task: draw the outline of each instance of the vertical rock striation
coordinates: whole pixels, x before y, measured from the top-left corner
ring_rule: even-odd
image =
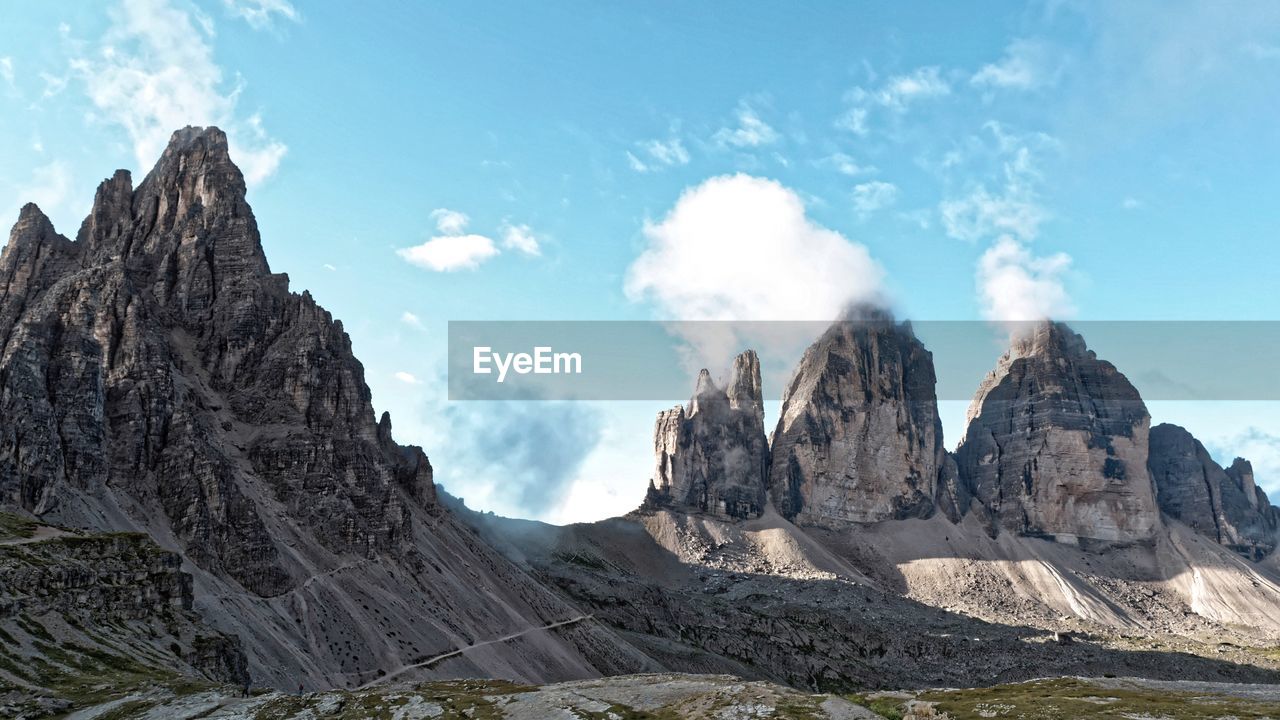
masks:
[[[1265,493],[1255,486],[1251,464],[1239,457],[1225,470],[1212,459],[1202,444],[1183,428],[1175,425],[1162,424],[1151,428],[1149,466],[1156,485],[1160,509],[1171,517],[1178,519],[1200,533],[1252,560],[1259,560],[1274,550],[1277,543],[1277,514],[1270,504]]]
[[[723,517],[743,519],[760,516],[765,503],[766,474],[768,467],[768,446],[764,431],[759,360],[753,351],[748,350],[735,358],[726,386],[719,389],[705,369],[699,375],[694,394],[687,406],[679,406],[659,414],[655,426],[656,465],[647,502],[650,506],[672,504]]]
[[[803,524],[834,526],[849,522],[866,522],[928,516],[934,511],[940,473],[948,470],[937,407],[933,358],[914,335],[908,323],[896,324],[886,311],[865,307],[852,310],[807,349],[783,396],[781,415],[773,436],[770,484],[772,502],[783,515]],[[948,513],[963,503],[949,494]]]
[[[957,452],[958,470],[989,515],[993,534],[999,527],[1026,535],[1051,537],[1063,542],[1112,544],[1149,540],[1161,523],[1152,480],[1147,468],[1149,415],[1135,388],[1114,366],[1097,358],[1080,336],[1062,324],[1045,322],[1021,332],[982,383],[970,407],[966,434]]]
[[[197,604],[226,629],[241,632],[258,677],[293,687],[302,678],[317,686],[363,682],[422,653],[448,651],[461,643],[564,619],[574,611],[481,544],[437,505],[430,463],[421,449],[393,441],[389,415],[376,420],[363,371],[344,328],[307,293],[290,293],[287,276],[270,272],[241,174],[229,157],[227,137],[215,127],[178,130],[156,166],[135,189],[128,171],[119,171],[102,183],[74,243],[59,235],[35,205],[25,206],[0,257],[0,454],[0,505],[19,507],[60,524],[103,529],[143,529],[193,565]],[[634,662],[634,654],[609,635],[588,627],[572,639],[548,638],[467,665],[466,672],[567,679],[599,672],[593,662]]]

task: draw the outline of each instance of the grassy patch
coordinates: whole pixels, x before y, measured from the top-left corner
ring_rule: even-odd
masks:
[[[847,700],[867,708],[889,720],[902,720],[904,715],[903,700],[889,697],[870,697],[858,694],[844,695]]]
[[[1211,694],[1152,690],[1137,687],[1116,689],[1100,687],[1083,680],[1065,678],[974,689],[924,692],[919,698],[936,704],[938,711],[946,713],[956,720],[976,720],[980,718],[1040,718],[1046,720],[1068,720],[1096,718],[1157,717],[1178,720],[1214,720],[1228,716],[1242,720],[1280,717],[1280,703],[1257,702]]]
[[[29,538],[33,536],[37,527],[37,523],[31,520],[15,514],[0,512],[0,540],[12,539]]]

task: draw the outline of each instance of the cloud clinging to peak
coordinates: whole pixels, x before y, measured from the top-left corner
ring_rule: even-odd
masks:
[[[800,195],[774,180],[742,174],[714,177],[686,190],[662,220],[645,224],[646,247],[629,268],[624,289],[632,299],[651,299],[667,318],[694,320],[832,320],[850,300],[872,300],[881,296],[883,272],[864,246],[810,220]]]

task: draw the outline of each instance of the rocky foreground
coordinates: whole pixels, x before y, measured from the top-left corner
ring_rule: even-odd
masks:
[[[1084,718],[1165,718],[1172,720],[1280,717],[1280,686],[1237,686],[1219,683],[1163,683],[1131,678],[1063,678],[969,690],[940,689],[915,692],[880,692],[844,695],[806,693],[778,685],[718,675],[647,674],[534,686],[499,681],[467,680],[396,685],[367,691],[338,691],[295,694],[276,692],[242,693],[226,686],[140,687],[122,698],[90,706],[70,716],[75,720],[139,718],[143,719],[300,720],[385,718],[389,720],[466,719],[543,720],[553,718],[589,720],[973,720],[980,718],[1038,718],[1042,720],[1074,720]]]

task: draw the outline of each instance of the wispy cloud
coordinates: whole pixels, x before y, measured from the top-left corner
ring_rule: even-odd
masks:
[[[188,125],[218,125],[228,133],[232,155],[252,186],[272,176],[287,151],[285,144],[268,135],[258,114],[242,115],[237,108],[241,84],[225,87],[222,68],[213,61],[211,20],[196,17],[164,0],[124,0],[110,11],[111,22],[94,55],[73,59],[71,66],[102,120],[122,126],[131,140],[139,168],[148,168],[156,161],[173,130]]]
[[[403,383],[411,385],[416,385],[420,384],[420,380],[412,374],[404,371],[399,371],[394,374],[394,376],[397,380]]]
[[[465,213],[444,208],[437,208],[430,213],[430,217],[435,221],[438,231],[448,235],[454,235],[461,234],[469,224],[470,218]]]
[[[1057,70],[1051,66],[1052,55],[1047,47],[1041,42],[1025,39],[1019,39],[1010,44],[1006,49],[1003,58],[997,62],[985,65],[970,78],[970,83],[975,86],[988,89],[1033,90],[1051,84],[1056,78]]]
[[[5,84],[11,88],[15,87],[15,72],[12,58],[8,56],[4,56],[0,58],[0,80],[3,80]]]
[[[636,144],[636,152],[627,151],[629,167],[638,172],[649,172],[668,167],[685,165],[690,162],[691,156],[680,137],[673,136],[665,140],[653,139],[641,142]]]
[[[295,6],[287,0],[223,0],[224,5],[232,15],[244,20],[255,29],[264,29],[273,27],[276,19],[289,22],[299,22],[301,17]]]
[[[853,201],[854,207],[859,217],[865,219],[878,210],[891,205],[896,201],[899,194],[899,188],[892,183],[880,181],[872,181],[856,185],[853,190]]]
[[[897,111],[905,111],[910,104],[919,100],[944,96],[951,94],[951,85],[942,75],[941,69],[936,66],[920,67],[910,73],[891,76],[881,87],[872,89],[856,88],[850,92],[850,97],[857,104],[874,104]]]
[[[401,258],[419,267],[439,272],[475,269],[488,260],[500,254],[498,243],[486,235],[465,232],[470,224],[470,218],[466,213],[446,208],[438,208],[429,213],[439,233],[420,245],[400,249],[396,251]],[[528,256],[537,256],[541,252],[539,238],[528,225],[505,222],[499,227],[503,246]]]
[[[970,181],[968,193],[946,198],[939,204],[939,213],[946,231],[950,237],[971,242],[1007,234],[1024,241],[1033,239],[1050,215],[1040,202],[1037,187],[1042,178],[1034,157],[1035,150],[1058,147],[1055,139],[1040,133],[1023,135],[1009,132],[1000,123],[988,122],[984,127],[988,132],[992,142],[973,141],[978,150],[974,154],[991,155],[999,171],[995,181]],[[948,153],[940,167],[950,173],[959,170],[967,161],[965,153],[958,152]]]
[[[502,231],[503,246],[509,249],[513,249],[526,255],[537,256],[541,254],[540,241],[528,225],[504,224]]]
[[[863,165],[858,162],[852,157],[844,153],[834,153],[816,161],[815,166],[830,168],[841,174],[852,177],[877,172],[875,166]]]
[[[775,143],[781,138],[778,132],[761,118],[758,112],[751,106],[744,103],[739,106],[735,113],[737,123],[736,127],[722,127],[712,137],[713,142],[722,147],[732,147],[741,149],[754,148]]]
[[[416,329],[424,329],[424,325],[419,317],[413,313],[405,310],[402,314],[400,319],[402,323]]]

